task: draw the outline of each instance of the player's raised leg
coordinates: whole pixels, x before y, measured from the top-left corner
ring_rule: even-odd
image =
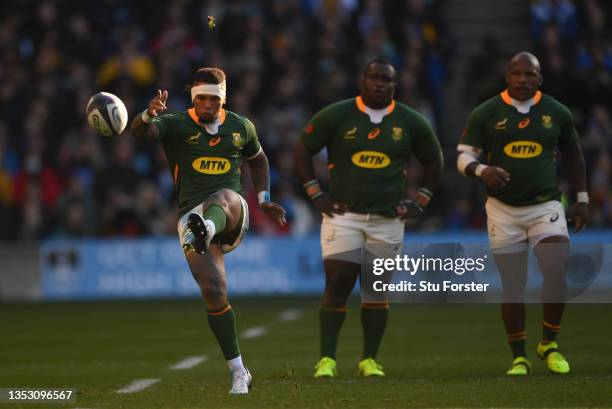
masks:
[[[559,351],[559,347],[557,343],[557,336],[561,326],[561,322],[565,307],[566,289],[565,264],[569,253],[569,241],[567,237],[561,236],[551,236],[540,241],[534,248],[537,259],[544,278],[542,289],[543,312],[542,333],[542,339],[537,348],[537,356],[546,362],[548,369],[554,374],[566,374],[570,372],[570,366],[566,359]]]
[[[227,189],[222,189],[211,195],[202,205],[202,212],[194,211],[189,214],[188,219],[188,226],[193,234],[194,238],[192,245],[195,251],[202,254],[206,253],[213,237],[217,234],[222,234],[234,230],[240,221],[242,211],[242,201],[239,195],[234,191]]]

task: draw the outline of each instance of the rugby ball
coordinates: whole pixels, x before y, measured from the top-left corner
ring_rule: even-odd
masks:
[[[127,110],[123,102],[116,95],[106,92],[99,92],[91,97],[87,105],[86,110],[87,119],[90,127],[98,133],[107,137],[112,137],[121,134],[125,128],[128,122],[128,115]]]

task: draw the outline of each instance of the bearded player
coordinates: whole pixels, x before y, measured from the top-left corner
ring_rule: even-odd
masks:
[[[199,286],[207,308],[209,325],[219,344],[230,371],[232,381],[231,394],[247,394],[253,378],[243,363],[237,339],[234,311],[228,301],[224,261],[224,254],[238,247],[248,228],[249,214],[247,203],[241,196],[242,190],[239,166],[244,159],[249,164],[261,209],[281,224],[285,224],[285,212],[283,208],[270,200],[269,187],[269,167],[268,160],[259,143],[254,125],[249,120],[223,108],[226,98],[226,74],[218,68],[201,68],[196,71],[191,89],[192,108],[180,113],[160,115],[166,108],[168,92],[160,90],[150,102],[148,108],[132,122],[132,132],[136,138],[161,141],[175,185],[179,215],[178,232],[180,242],[192,274]]]
[[[512,58],[506,72],[507,89],[479,106],[471,113],[464,133],[458,146],[458,170],[466,176],[484,181],[487,188],[486,208],[490,246],[501,274],[503,289],[501,312],[509,344],[513,354],[513,362],[506,375],[520,376],[529,374],[531,366],[526,354],[526,343],[524,293],[527,280],[528,244],[533,248],[544,278],[541,294],[543,305],[542,338],[536,349],[537,356],[545,361],[549,370],[557,374],[568,374],[571,366],[559,350],[557,339],[565,306],[566,290],[564,265],[569,253],[569,239],[564,209],[560,202],[561,194],[558,187],[555,154],[559,150],[571,184],[576,194],[576,200],[570,213],[576,232],[586,225],[588,214],[585,164],[570,110],[550,96],[543,94],[538,90],[542,82],[539,60],[528,52],[521,52]],[[487,163],[480,163],[478,158],[483,151],[487,156]]]
[[[320,359],[315,368],[315,378],[337,376],[336,349],[338,336],[346,315],[348,298],[360,273],[363,250],[385,253],[383,257],[394,257],[402,248],[405,218],[419,217],[429,202],[437,185],[443,166],[441,149],[436,136],[425,118],[410,108],[394,100],[396,71],[387,60],[374,60],[365,67],[361,82],[361,95],[331,105],[318,112],[309,122],[294,149],[297,170],[313,205],[322,213],[321,242],[325,274],[325,290],[320,306]],[[382,366],[375,360],[386,327],[389,305],[385,302],[370,302],[362,297],[361,316],[364,340],[361,360],[357,366],[361,376],[385,376]],[[404,167],[413,153],[424,167],[423,183],[414,200],[405,196]],[[315,176],[312,156],[327,147],[330,182],[330,193],[322,191]]]

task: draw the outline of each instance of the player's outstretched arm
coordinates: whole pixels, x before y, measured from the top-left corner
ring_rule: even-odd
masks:
[[[294,147],[293,154],[295,164],[295,168],[298,175],[303,184],[305,190],[315,207],[320,211],[331,217],[335,214],[343,214],[349,210],[347,205],[337,201],[328,194],[322,191],[316,178],[311,155],[301,139],[296,142]]]
[[[286,224],[286,212],[282,206],[270,200],[269,163],[267,157],[262,150],[259,154],[247,161],[250,167],[253,183],[258,194],[258,198],[260,206],[263,212],[275,219],[280,225]]]
[[[162,91],[158,90],[156,95],[149,103],[148,108],[139,115],[136,116],[132,122],[131,127],[132,134],[138,139],[151,140],[157,139],[159,136],[159,129],[156,125],[151,123],[151,120],[162,112],[167,109],[166,104],[168,96],[168,91],[166,90]]]
[[[567,173],[571,186],[577,194],[577,200],[572,207],[570,211],[569,220],[574,226],[574,232],[578,232],[586,226],[589,216],[589,206],[587,190],[586,173],[586,169],[582,149],[578,143],[573,148],[562,152],[563,160],[567,169]]]

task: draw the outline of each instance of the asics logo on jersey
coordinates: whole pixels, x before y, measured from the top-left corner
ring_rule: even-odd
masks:
[[[391,159],[385,154],[380,152],[372,151],[361,151],[352,155],[351,159],[353,164],[357,166],[362,168],[373,169],[380,169],[389,166]]]
[[[529,118],[525,118],[519,122],[518,127],[519,129],[523,129],[527,127],[529,125],[530,121],[530,119]]]
[[[218,136],[215,137],[209,141],[208,145],[212,147],[216,146],[220,141],[222,139]]]
[[[381,132],[379,128],[376,128],[369,132],[367,137],[371,140],[376,138],[380,133]]]
[[[227,173],[231,168],[231,164],[228,159],[217,157],[199,157],[192,162],[192,168],[201,173],[213,175],[222,174]]]
[[[536,157],[541,154],[543,149],[541,144],[536,142],[528,141],[516,141],[506,145],[504,148],[504,153],[508,156],[513,158],[522,159],[526,159]]]

